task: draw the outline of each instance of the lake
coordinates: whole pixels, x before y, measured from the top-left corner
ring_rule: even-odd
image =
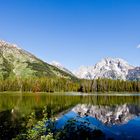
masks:
[[[56,128],[58,129],[63,127],[68,121],[72,119],[76,120],[76,125],[82,124],[85,127],[89,129],[94,129],[96,128],[101,130],[104,134],[104,139],[140,139],[140,133],[139,135],[140,129],[140,98],[139,94],[135,93],[130,94],[126,93],[112,93],[105,96],[105,93],[99,94],[94,94],[68,93],[27,93],[0,93],[0,140],[7,140],[11,139],[20,133],[20,129],[22,129],[26,120],[25,118],[29,116],[31,112],[35,112],[38,120],[42,118],[42,111],[46,105],[50,109],[51,115],[57,117],[57,123]]]

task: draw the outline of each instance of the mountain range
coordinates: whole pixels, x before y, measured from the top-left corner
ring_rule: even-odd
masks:
[[[136,67],[129,64],[125,60],[118,58],[107,58],[103,59],[94,66],[83,66],[81,67],[77,70],[73,72],[64,67],[59,63],[55,61],[51,62],[52,63],[47,63],[28,52],[20,48],[16,45],[8,43],[4,41],[0,41],[0,79],[3,79],[15,76],[18,77],[28,77],[32,76],[39,77],[61,77],[71,79],[78,79],[76,78],[83,79],[88,79],[107,78],[111,79],[132,80],[140,80],[140,67]]]
[[[83,66],[81,67],[76,71],[74,73],[78,78],[85,79],[89,79],[106,78],[112,79],[129,80],[140,80],[140,67],[136,67],[129,64],[129,63],[122,59],[118,58],[108,58],[110,57],[103,59],[94,66]]]

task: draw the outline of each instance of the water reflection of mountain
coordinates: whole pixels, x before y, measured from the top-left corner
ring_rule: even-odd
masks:
[[[78,114],[82,117],[87,116],[93,117],[100,121],[104,124],[109,125],[113,125],[124,124],[138,116],[140,116],[140,106],[129,104],[120,105],[108,106],[92,105],[83,104],[79,104],[73,108],[72,111]]]
[[[140,107],[136,105],[131,104],[115,105],[110,106],[96,105],[78,104],[69,112],[63,115],[57,122],[58,129],[59,128],[64,127],[70,120],[74,120],[75,124],[71,126],[73,127],[73,131],[75,131],[75,127],[79,129],[79,125],[87,129],[99,130],[104,134],[105,138],[102,139],[109,140],[109,139],[118,140],[140,140],[140,134],[139,136],[140,128]]]

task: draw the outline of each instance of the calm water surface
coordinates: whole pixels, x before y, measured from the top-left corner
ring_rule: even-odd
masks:
[[[0,139],[4,139],[8,135],[10,136],[5,139],[10,139],[19,132],[17,129],[25,120],[21,118],[24,118],[34,111],[38,114],[38,118],[41,112],[45,106],[49,106],[53,112],[54,116],[62,112],[66,112],[58,119],[57,127],[60,128],[64,126],[66,122],[70,119],[76,119],[80,124],[84,121],[88,122],[88,127],[92,128],[96,126],[98,128],[104,132],[106,136],[106,139],[110,138],[117,139],[140,139],[140,133],[139,135],[140,129],[140,94],[135,93],[131,95],[127,93],[123,94],[114,94],[116,95],[110,94],[106,95],[102,94],[98,95],[94,95],[90,94],[91,95],[84,94],[84,96],[79,93],[69,93],[61,94],[55,93],[57,94],[51,93],[52,94],[44,93],[22,93],[24,94],[18,93],[1,93],[0,96]]]

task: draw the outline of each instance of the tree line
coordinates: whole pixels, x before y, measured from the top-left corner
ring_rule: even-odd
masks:
[[[120,92],[139,92],[140,90],[140,81],[129,81],[119,80],[103,79],[98,79],[94,80],[81,80],[80,85],[80,91],[83,92],[107,92],[111,91]]]
[[[85,80],[84,79],[80,80],[73,80],[62,78],[46,78],[48,77],[40,78],[35,78],[32,77],[28,78],[16,78],[1,80],[0,83],[0,92],[7,91],[12,91],[31,92],[67,92],[71,91],[76,92],[87,92],[85,93],[94,92],[107,92],[111,91],[122,92],[126,91],[129,92],[139,92],[140,90],[140,81],[127,81],[119,80],[103,79]]]

